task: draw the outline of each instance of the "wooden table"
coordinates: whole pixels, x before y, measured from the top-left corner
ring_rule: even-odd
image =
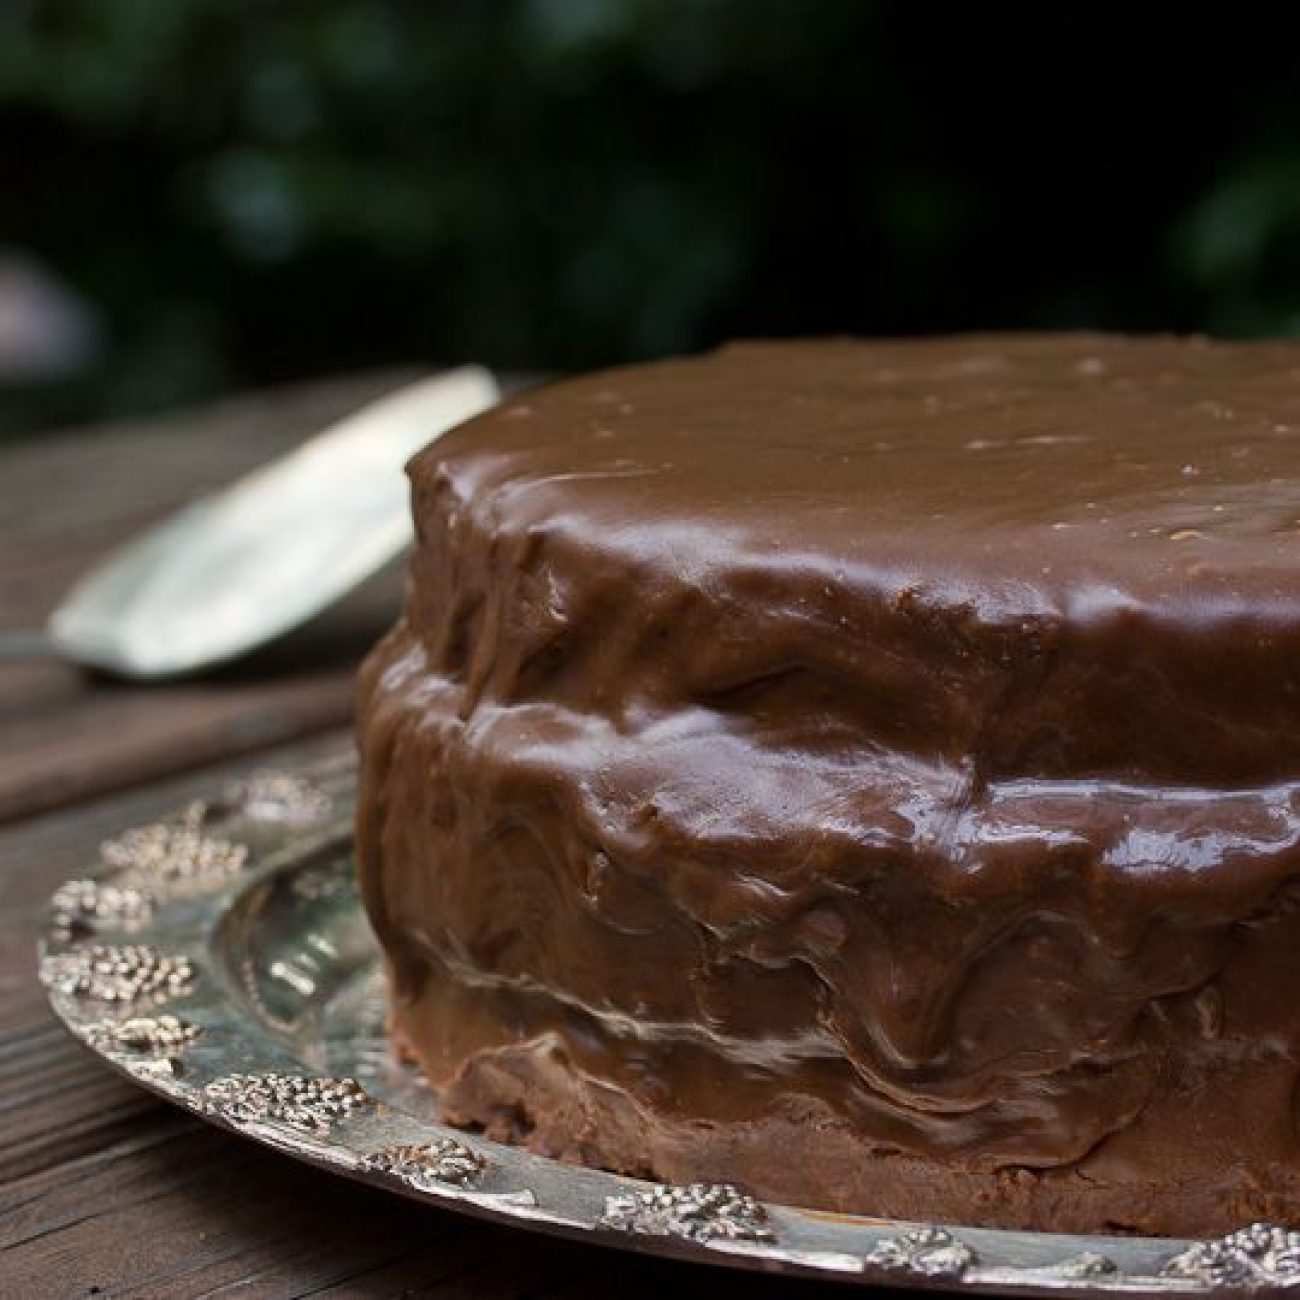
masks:
[[[740,1295],[761,1300],[831,1294],[829,1288],[650,1260],[477,1223],[330,1177],[207,1126],[118,1079],[67,1036],[50,1014],[35,976],[35,937],[51,890],[92,863],[101,839],[170,810],[255,765],[298,764],[348,745],[352,674],[362,647],[394,597],[382,585],[353,608],[270,654],[202,681],[156,687],[125,686],[54,664],[0,664],[0,1295],[7,1298],[225,1296],[647,1297]],[[173,507],[295,443],[323,423],[404,377],[388,373],[294,389],[148,423],[48,436],[0,450],[0,630],[36,626],[78,572],[107,547]]]

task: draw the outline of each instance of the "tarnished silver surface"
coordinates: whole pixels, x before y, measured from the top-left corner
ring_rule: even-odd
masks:
[[[379,955],[356,895],[350,837],[354,773],[340,763],[311,774],[264,773],[158,825],[126,832],[106,846],[99,867],[56,892],[42,954],[42,974],[56,1012],[83,1043],[138,1083],[215,1122],[316,1165],[449,1209],[626,1248],[755,1269],[905,1287],[1044,1296],[1245,1294],[1300,1288],[1300,1234],[1262,1223],[1212,1241],[1073,1236],[894,1222],[765,1204],[724,1183],[667,1187],[564,1164],[450,1129],[436,1122],[435,1099],[416,1074],[395,1064],[384,1041]]]

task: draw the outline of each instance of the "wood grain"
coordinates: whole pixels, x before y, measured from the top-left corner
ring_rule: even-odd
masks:
[[[235,753],[244,752],[338,724],[350,715],[353,671],[364,646],[395,608],[397,585],[391,576],[362,591],[342,608],[273,650],[211,678],[147,687],[126,685],[55,662],[0,664],[0,821]],[[409,372],[385,372],[234,400],[203,412],[89,431],[56,434],[0,450],[0,629],[38,628],[78,575],[107,550],[171,511],[297,444],[332,420],[410,378]]]

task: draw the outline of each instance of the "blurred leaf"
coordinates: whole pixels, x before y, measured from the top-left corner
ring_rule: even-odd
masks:
[[[98,310],[104,355],[74,383],[18,406],[0,393],[0,425],[184,400],[230,386],[388,361],[473,359],[520,368],[582,367],[707,346],[729,335],[1055,325],[1293,333],[1300,318],[1300,89],[1293,68],[1300,9],[1277,6],[1228,23],[1192,10],[1149,32],[1083,0],[1048,6],[924,6],[897,0],[741,0],[316,0],[311,4],[240,4],[235,0],[12,0],[0,6],[0,243],[33,252]]]

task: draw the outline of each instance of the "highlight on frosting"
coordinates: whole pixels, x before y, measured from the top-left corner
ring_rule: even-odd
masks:
[[[548,1153],[671,1182],[728,1181],[766,1199],[897,1217],[1084,1231],[1219,1232],[1254,1218],[1293,1219],[1300,1200],[1294,1108],[1300,1048],[1300,407],[1300,348],[1059,335],[738,345],[708,356],[607,372],[524,393],[443,438],[411,464],[418,541],[405,616],[370,659],[363,678],[359,844],[363,894],[389,965],[395,1041],[429,1073],[447,1117]]]

